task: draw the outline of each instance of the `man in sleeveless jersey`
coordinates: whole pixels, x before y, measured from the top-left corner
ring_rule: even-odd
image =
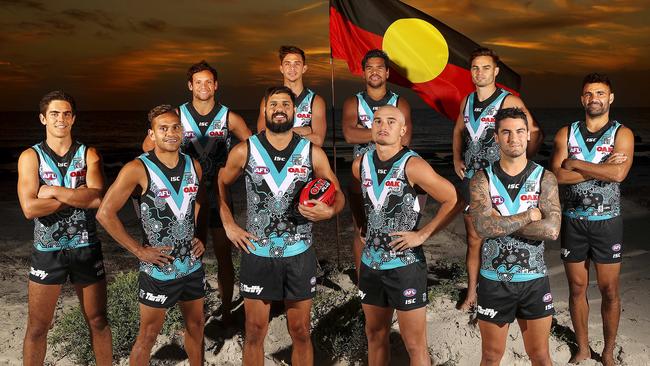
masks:
[[[75,289],[90,332],[95,361],[99,365],[110,365],[112,361],[111,333],[106,316],[106,284],[101,245],[97,236],[94,210],[99,206],[104,188],[104,182],[101,158],[96,149],[73,140],[71,130],[76,118],[76,105],[73,97],[62,91],[54,91],[45,95],[40,102],[40,121],[45,127],[46,139],[21,153],[18,163],[18,198],[25,217],[34,220],[34,239],[28,285],[28,321],[23,346],[23,364],[28,365],[42,365],[46,354],[47,338],[62,285],[69,278]]]
[[[287,86],[269,88],[265,94],[267,123],[265,130],[234,147],[219,175],[220,209],[227,235],[234,245],[243,250],[240,268],[240,292],[244,298],[245,316],[245,339],[243,353],[243,365],[264,365],[264,341],[268,328],[271,301],[283,301],[287,312],[287,324],[293,345],[291,361],[293,365],[313,365],[313,349],[310,336],[310,314],[312,299],[316,292],[316,257],[312,242],[312,222],[331,218],[344,207],[344,198],[337,179],[330,167],[327,157],[322,149],[292,131],[295,95]],[[313,178],[327,178],[337,189],[334,205],[329,206],[319,201],[313,200],[298,204],[297,199],[304,185]],[[228,204],[229,188],[243,172],[245,179],[247,202],[247,220],[246,231],[236,224]]]
[[[430,365],[426,336],[427,266],[422,247],[422,243],[445,226],[452,217],[457,198],[454,186],[435,172],[427,162],[402,144],[401,138],[406,134],[406,125],[403,113],[395,106],[382,106],[374,113],[371,131],[375,149],[366,152],[352,163],[353,179],[360,187],[368,220],[358,286],[366,322],[366,333],[368,341],[368,365],[387,365],[390,359],[389,335],[393,316],[396,309],[401,336],[409,354],[411,365]],[[438,212],[430,222],[418,229],[421,207],[417,196],[422,190],[441,204]]]
[[[167,310],[178,302],[185,322],[184,345],[191,365],[203,365],[204,297],[204,270],[200,258],[204,251],[204,244],[194,236],[196,219],[200,208],[199,196],[204,193],[198,189],[201,178],[200,162],[179,151],[184,131],[179,117],[171,105],[161,105],[152,109],[147,116],[150,122],[149,137],[154,143],[154,149],[138,157],[124,166],[107,192],[96,217],[113,239],[136,256],[140,261],[138,298],[140,303],[140,328],[130,355],[130,365],[149,365],[151,350],[163,325]],[[139,242],[128,233],[117,215],[134,190],[140,193],[140,217],[144,234],[143,243]]]
[[[486,167],[499,159],[499,149],[496,143],[494,128],[494,115],[502,108],[519,108],[526,114],[531,138],[528,142],[527,155],[531,159],[540,147],[543,139],[543,134],[520,98],[503,89],[496,86],[496,78],[499,72],[499,57],[493,50],[485,48],[478,48],[470,55],[470,60],[472,80],[476,87],[475,91],[466,96],[461,103],[461,109],[453,130],[453,159],[455,172],[461,180],[460,187],[460,194],[466,208],[469,203],[469,182],[475,172]],[[465,210],[464,220],[465,224],[467,244],[466,263],[468,275],[468,290],[466,298],[461,306],[462,310],[468,310],[474,306],[476,301],[476,288],[480,264],[480,248],[482,240],[477,234],[472,224],[471,215]]]
[[[470,182],[470,210],[477,232],[484,240],[481,251],[481,264],[478,286],[477,309],[482,342],[482,354],[481,365],[499,365],[505,349],[509,324],[517,319],[522,332],[525,348],[532,365],[552,366],[548,341],[554,307],[544,259],[544,240],[556,240],[559,234],[561,217],[557,183],[554,175],[526,157],[527,143],[530,138],[526,113],[520,108],[501,108],[495,115],[495,139],[500,151],[500,159],[475,173]]]
[[[634,153],[634,137],[631,130],[609,117],[609,110],[614,98],[610,80],[606,75],[594,73],[586,76],[583,82],[581,101],[585,109],[585,120],[575,122],[559,130],[555,138],[554,153],[550,164],[558,179],[558,183],[565,185],[561,238],[561,256],[564,262],[570,292],[569,307],[579,349],[569,362],[576,363],[591,357],[588,336],[589,305],[587,299],[590,260],[594,262],[597,275],[597,283],[602,296],[601,311],[603,323],[604,345],[602,352],[603,365],[614,365],[614,350],[621,308],[619,292],[619,276],[623,246],[623,221],[621,215],[621,208],[619,184],[625,179],[631,167]]]
[[[308,68],[304,51],[296,46],[288,46],[284,45],[279,48],[280,70],[283,76],[283,85],[288,87],[292,90],[296,97],[296,112],[294,118],[293,132],[308,139],[317,146],[322,146],[325,139],[327,126],[326,117],[326,105],[324,99],[309,88],[304,87],[302,78]],[[257,122],[257,131],[260,132],[266,128],[265,107],[265,100],[260,101],[260,111]]]
[[[207,201],[202,203],[197,223],[197,237],[206,244],[209,228],[217,261],[218,269],[217,277],[222,303],[220,311],[225,324],[230,324],[234,278],[234,271],[232,261],[231,246],[226,237],[218,211],[217,187],[216,182],[219,169],[224,165],[230,148],[232,135],[242,142],[252,134],[241,116],[215,100],[215,94],[218,87],[217,70],[204,61],[191,66],[187,72],[188,88],[192,95],[192,101],[184,103],[177,109],[184,131],[181,150],[200,162],[203,174],[202,183],[204,187]],[[150,151],[154,146],[152,140],[146,136],[143,146],[144,151]]]
[[[359,157],[367,151],[374,149],[371,130],[374,112],[380,107],[386,105],[396,106],[404,115],[406,127],[406,131],[400,142],[406,147],[410,144],[412,129],[410,106],[406,99],[399,96],[387,88],[387,82],[389,75],[389,59],[386,53],[376,48],[367,52],[362,60],[363,75],[366,85],[366,90],[348,98],[344,101],[342,113],[342,132],[347,143],[354,144],[353,151],[353,160]],[[349,197],[355,231],[353,242],[353,256],[358,279],[361,260],[361,254],[363,246],[361,235],[366,226],[366,219],[364,211],[360,187],[351,180],[349,186]]]

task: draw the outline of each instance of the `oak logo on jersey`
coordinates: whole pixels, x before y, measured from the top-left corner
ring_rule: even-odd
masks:
[[[293,174],[298,177],[304,178],[308,176],[309,172],[309,168],[302,166],[292,166],[287,169],[288,172]]]
[[[539,199],[539,195],[537,194],[522,194],[519,198],[523,201],[538,201]]]
[[[212,130],[207,134],[211,137],[223,137],[225,136],[225,132],[222,130],[215,127],[216,128]]]
[[[183,188],[183,192],[188,193],[193,193],[195,194],[198,190],[198,185],[197,185],[191,184],[193,185],[188,185]]]
[[[596,150],[599,152],[602,152],[609,153],[613,152],[614,148],[613,146],[597,146]]]
[[[71,177],[85,177],[87,172],[85,171],[87,170],[75,170],[77,171],[72,171],[70,174]]]

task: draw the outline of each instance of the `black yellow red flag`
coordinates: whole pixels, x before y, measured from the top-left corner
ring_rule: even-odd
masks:
[[[350,71],[356,74],[362,74],[361,60],[367,51],[377,48],[385,51],[391,59],[391,70],[389,81],[399,85],[413,89],[426,103],[439,112],[454,120],[458,115],[462,98],[475,89],[471,80],[469,56],[479,45],[467,37],[418,9],[396,0],[330,0],[330,19],[329,28],[332,57],[346,60]],[[499,63],[500,70],[497,80],[497,85],[517,94],[520,87],[520,76],[505,64]]]

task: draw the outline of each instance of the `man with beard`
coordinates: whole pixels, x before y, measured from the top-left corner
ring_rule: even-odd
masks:
[[[401,138],[401,144],[405,146],[409,145],[411,139],[412,129],[410,105],[404,98],[400,98],[397,94],[387,89],[387,80],[389,76],[389,59],[386,53],[376,48],[367,52],[361,62],[366,84],[366,90],[346,99],[343,106],[342,115],[342,132],[347,143],[354,144],[353,151],[353,159],[357,159],[366,152],[374,149],[371,130],[375,111],[385,105],[395,106],[401,111],[405,119],[406,132]],[[357,272],[357,279],[359,274],[363,244],[361,239],[362,231],[366,226],[366,221],[360,187],[351,181],[349,187],[350,208],[352,212],[354,226],[355,230],[353,242],[353,251],[355,267]]]
[[[39,104],[41,124],[45,126],[46,139],[21,153],[18,163],[18,196],[25,218],[34,220],[34,238],[28,286],[28,317],[23,346],[23,365],[43,365],[46,353],[48,331],[51,325],[62,286],[69,276],[79,299],[80,308],[88,325],[96,365],[112,365],[111,331],[107,321],[106,304],[107,300],[105,275],[101,245],[97,236],[94,209],[98,207],[104,190],[104,181],[101,158],[96,149],[73,140],[71,131],[76,119],[76,105],[73,97],[62,91],[54,91],[44,95]]]
[[[287,325],[293,344],[292,365],[313,365],[313,349],[310,337],[310,314],[312,299],[316,291],[316,258],[312,243],[312,222],[331,218],[344,207],[344,198],[337,179],[330,167],[327,157],[321,148],[292,132],[295,108],[295,95],[287,86],[269,88],[265,94],[266,108],[266,129],[234,147],[228,157],[226,165],[219,174],[220,209],[226,233],[235,246],[243,250],[240,268],[240,291],[244,299],[246,324],[243,357],[243,365],[262,365],[264,358],[264,341],[268,327],[271,301],[283,301],[287,312]],[[297,204],[300,215],[294,214],[296,200],[305,184],[314,177],[329,179],[337,190],[335,200],[331,207],[317,200],[311,200]],[[233,217],[228,204],[229,188],[243,172],[246,178],[247,216],[246,231],[238,226]]]
[[[561,217],[557,183],[554,175],[526,157],[527,142],[530,138],[525,111],[518,108],[502,108],[495,115],[495,139],[500,151],[500,159],[477,172],[470,181],[470,211],[478,234],[483,238],[481,264],[478,286],[477,309],[482,342],[482,356],[481,365],[499,365],[505,349],[509,324],[517,318],[522,334],[526,351],[533,366],[550,366],[549,335],[554,309],[544,258],[544,240],[556,240],[559,234]]]
[[[140,156],[124,166],[109,189],[97,213],[97,218],[112,238],[140,260],[139,289],[138,296],[140,304],[140,328],[129,359],[131,365],[148,365],[152,348],[163,325],[167,310],[179,302],[185,325],[184,342],[190,365],[203,365],[204,297],[204,270],[200,258],[204,251],[204,244],[194,236],[196,218],[198,214],[200,202],[196,197],[202,194],[198,189],[201,178],[201,168],[199,162],[180,151],[183,128],[178,116],[171,105],[161,105],[152,109],[147,116],[150,122],[149,137],[154,143],[154,149]],[[140,243],[128,233],[117,215],[134,190],[139,193],[141,224],[145,235],[144,244]]]
[[[621,308],[619,292],[619,276],[623,246],[623,224],[621,209],[619,184],[625,179],[631,167],[634,153],[634,137],[632,131],[609,117],[609,111],[614,95],[609,78],[603,74],[594,73],[586,76],[583,81],[581,101],[585,109],[585,121],[578,121],[559,130],[555,138],[555,145],[551,166],[558,178],[558,182],[565,185],[564,206],[561,239],[561,256],[564,262],[570,292],[569,307],[578,345],[578,351],[569,362],[576,363],[591,357],[588,336],[588,325],[589,307],[587,299],[590,260],[594,262],[597,275],[597,283],[602,296],[601,311],[603,321],[604,347],[602,351],[602,361],[604,365],[614,365],[614,350]]]
[[[485,48],[479,48],[470,55],[470,60],[472,80],[476,87],[476,91],[471,93],[463,99],[459,115],[453,130],[453,158],[455,172],[461,180],[460,193],[466,208],[469,203],[469,181],[476,172],[485,168],[499,159],[499,149],[496,143],[494,126],[495,122],[494,115],[502,108],[519,108],[526,114],[530,136],[526,152],[529,160],[535,155],[543,140],[543,134],[520,98],[503,89],[496,86],[496,78],[499,72],[499,57],[493,50]],[[480,248],[482,240],[477,234],[472,224],[472,218],[465,209],[464,221],[465,223],[467,244],[466,263],[468,275],[468,293],[460,309],[467,310],[474,306],[476,301],[476,287],[478,278],[480,262]]]
[[[231,250],[231,246],[226,237],[218,211],[218,205],[216,181],[219,169],[224,165],[231,145],[231,134],[241,141],[247,139],[251,134],[243,119],[227,107],[215,101],[215,94],[218,88],[217,71],[206,62],[202,61],[191,66],[187,72],[188,88],[192,93],[192,101],[183,104],[175,111],[179,114],[184,131],[181,150],[200,162],[203,174],[202,184],[205,188],[206,196],[199,199],[207,198],[207,202],[202,202],[196,226],[197,237],[206,244],[209,227],[217,261],[218,269],[217,277],[222,303],[221,309],[222,319],[225,324],[230,324],[234,278]],[[145,152],[153,149],[153,141],[147,137],[142,145]]]
[[[366,234],[359,280],[359,291],[366,321],[366,333],[368,340],[368,365],[387,365],[390,359],[389,335],[393,316],[396,309],[400,331],[412,365],[430,365],[426,336],[427,266],[421,244],[429,237],[442,229],[451,218],[456,202],[456,193],[453,185],[434,171],[428,163],[414,152],[401,144],[401,137],[406,134],[405,117],[397,107],[384,106],[375,111],[371,130],[376,149],[370,150],[352,163],[352,173],[355,182],[361,187],[368,224]],[[418,229],[421,208],[416,195],[423,190],[441,205],[438,211],[429,223]]]
[[[296,46],[286,46],[282,45],[279,50],[280,70],[283,76],[283,85],[289,87],[296,96],[296,110],[293,127],[293,131],[299,135],[306,138],[318,146],[322,146],[326,135],[326,107],[325,102],[322,97],[316,94],[310,89],[304,87],[302,76],[308,69],[304,51]],[[265,102],[263,99],[260,104],[260,111],[257,123],[257,131],[259,132],[265,129],[266,122],[265,113]]]

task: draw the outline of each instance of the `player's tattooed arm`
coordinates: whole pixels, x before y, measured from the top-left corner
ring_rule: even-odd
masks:
[[[539,208],[542,214],[543,219],[538,221],[532,222],[514,233],[527,239],[540,240],[556,240],[560,232],[561,216],[561,209],[559,199],[557,180],[554,174],[549,171],[545,171],[541,184],[541,192],[539,202]]]
[[[485,238],[492,238],[510,235],[536,219],[539,220],[541,216],[538,209],[532,209],[525,212],[509,216],[500,216],[492,207],[491,198],[488,181],[483,171],[478,171],[470,181],[470,213],[473,219],[475,228],[480,237]]]

